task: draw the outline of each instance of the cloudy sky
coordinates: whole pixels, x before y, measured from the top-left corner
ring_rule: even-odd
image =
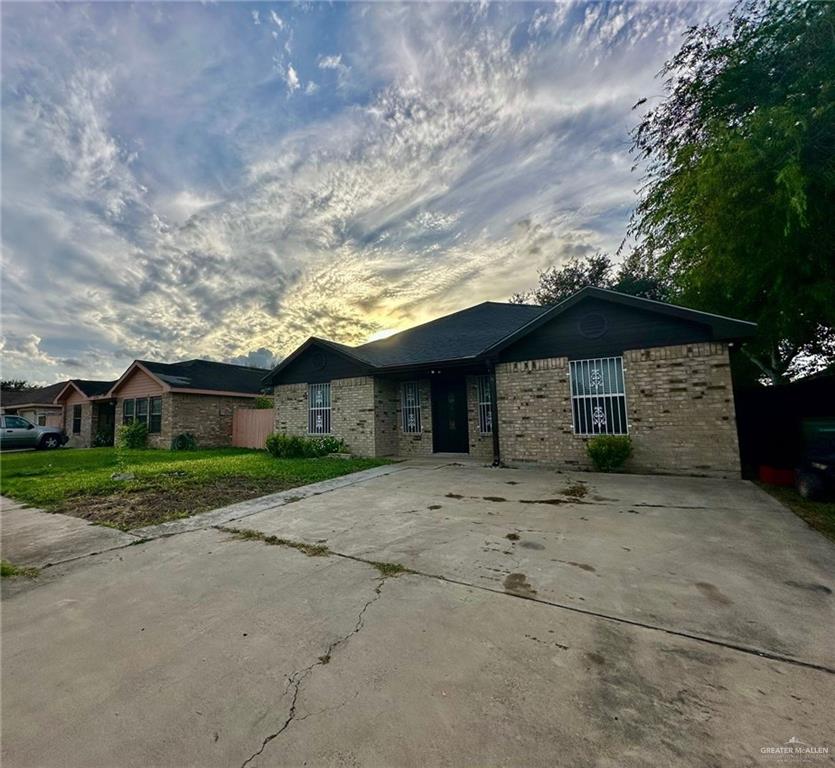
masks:
[[[678,45],[685,27],[717,11],[716,5],[652,4],[455,4],[176,3],[2,4],[2,375],[47,383],[70,377],[109,378],[119,374],[134,357],[173,361],[197,356],[262,364],[271,354],[285,355],[310,334],[354,344],[484,300],[503,300],[535,283],[537,271],[577,254],[619,246],[639,182],[628,153],[633,102],[662,92],[655,73]]]

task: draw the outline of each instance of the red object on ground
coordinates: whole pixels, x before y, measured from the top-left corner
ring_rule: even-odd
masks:
[[[792,486],[795,481],[795,475],[794,470],[777,468],[766,465],[760,465],[758,472],[760,481],[766,484],[778,486]]]

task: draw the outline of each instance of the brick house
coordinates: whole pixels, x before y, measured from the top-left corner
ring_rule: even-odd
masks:
[[[108,397],[114,405],[116,424],[126,424],[136,420],[142,421],[148,425],[148,443],[149,447],[168,448],[173,437],[183,433],[192,433],[201,448],[231,446],[233,414],[237,407],[251,407],[255,398],[264,392],[263,377],[270,372],[265,369],[195,359],[175,363],[135,360],[109,390]]]
[[[486,302],[374,342],[352,347],[311,337],[271,372],[264,381],[274,387],[277,432],[302,435],[332,434],[344,439],[354,453],[371,456],[416,456],[443,453],[467,454],[496,463],[534,462],[567,467],[590,468],[584,443],[596,434],[630,434],[635,453],[626,466],[629,471],[724,476],[739,476],[740,468],[728,347],[754,334],[755,324],[588,286],[558,305],[544,307]]]
[[[67,382],[54,399],[55,404],[63,408],[63,428],[69,439],[66,446],[85,448],[95,446],[97,436],[101,436],[102,444],[112,444],[114,428],[114,405],[108,394],[115,381],[73,379]]]

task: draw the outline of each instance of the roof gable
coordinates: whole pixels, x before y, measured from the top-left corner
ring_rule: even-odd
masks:
[[[357,354],[355,349],[344,345],[315,337],[310,337],[262,380],[266,386],[280,379],[283,383],[322,382],[337,378],[344,378],[366,374],[373,366],[370,362]]]
[[[756,330],[756,324],[649,299],[629,295],[605,289],[588,286],[558,304],[551,306],[543,313],[525,325],[485,350],[485,354],[495,354],[500,352],[547,323],[565,313],[580,302],[590,299],[595,299],[672,318],[707,328],[712,340],[737,340],[753,336]]]
[[[115,382],[111,380],[107,381],[103,380],[92,380],[72,379],[64,384],[59,392],[54,398],[54,402],[65,400],[71,392],[75,392],[86,399],[90,399],[107,395]]]

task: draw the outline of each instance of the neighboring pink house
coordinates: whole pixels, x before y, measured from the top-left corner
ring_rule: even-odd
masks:
[[[195,359],[176,363],[164,363],[136,360],[113,385],[107,395],[115,404],[115,419],[117,425],[139,420],[148,426],[150,447],[169,447],[173,438],[182,433],[192,433],[199,447],[220,447],[232,445],[233,414],[236,408],[252,406],[255,398],[262,394],[264,388],[263,379],[270,371],[263,369]]]
[[[55,398],[54,402],[63,408],[63,427],[69,438],[67,445],[71,447],[90,447],[94,445],[113,445],[115,423],[114,404],[108,394],[114,382],[112,381],[74,379],[67,382]]]

